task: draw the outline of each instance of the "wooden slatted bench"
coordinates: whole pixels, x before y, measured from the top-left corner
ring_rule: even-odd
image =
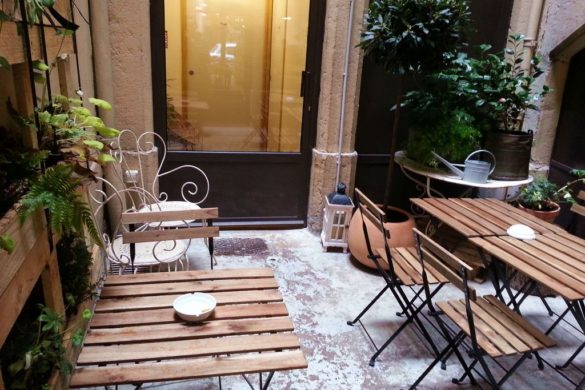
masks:
[[[271,269],[240,269],[111,276],[107,279],[93,317],[70,384],[71,388],[167,381],[208,377],[268,372],[267,385],[275,371],[307,368],[307,364],[286,307]],[[195,291],[211,293],[219,303],[212,315],[200,324],[187,323],[177,318],[171,305],[177,296]]]

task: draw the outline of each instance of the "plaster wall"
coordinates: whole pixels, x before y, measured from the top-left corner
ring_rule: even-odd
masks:
[[[343,128],[341,132],[341,158],[340,181],[346,183],[349,188],[353,188],[357,158],[355,150],[355,136],[358,109],[362,62],[362,51],[355,46],[359,43],[364,19],[365,8],[368,3],[364,0],[355,0],[353,22],[351,26],[348,25],[351,8],[349,1],[329,0],[327,3],[322,61],[321,84],[316,143],[313,153],[308,215],[308,226],[313,230],[320,230],[322,225],[322,211],[324,204],[324,196],[333,191],[335,187],[339,146],[340,120],[343,120]],[[348,32],[351,28],[350,56],[347,77],[347,87],[344,118],[341,119],[343,76]]]
[[[526,129],[535,129],[535,143],[532,150],[532,159],[531,170],[538,172],[546,173],[550,163],[562,101],[567,73],[571,56],[577,51],[575,47],[567,47],[566,50],[562,50],[552,59],[550,55],[552,50],[561,44],[575,31],[585,24],[585,3],[581,0],[550,0],[545,2],[540,18],[536,46],[536,52],[542,56],[542,66],[545,74],[536,82],[536,89],[545,84],[552,88],[552,92],[548,94],[542,102],[539,111],[528,112],[524,125]],[[526,31],[532,0],[515,1],[511,24],[511,31],[518,32]],[[579,49],[585,47],[585,42],[582,42]]]

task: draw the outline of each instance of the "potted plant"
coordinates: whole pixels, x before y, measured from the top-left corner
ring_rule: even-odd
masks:
[[[390,157],[386,181],[383,208],[388,212],[392,188],[394,165],[394,156],[397,149],[399,125],[405,77],[413,75],[428,74],[442,69],[463,44],[466,30],[471,19],[467,0],[373,0],[370,2],[360,45],[366,56],[382,66],[388,72],[397,76],[397,91],[391,139]],[[366,265],[374,266],[367,258],[360,215],[356,212],[351,220],[348,238],[350,250],[353,256]],[[395,226],[389,228],[393,233],[393,238],[389,245],[413,245],[412,228],[415,220],[407,213],[394,210],[393,214],[398,214],[401,221],[405,223],[406,234],[399,234]],[[379,242],[383,240],[380,233]],[[401,235],[405,239],[398,239]]]
[[[502,54],[489,53],[490,45],[481,45],[481,56],[476,59],[469,59],[467,69],[460,75],[473,92],[470,103],[476,110],[476,119],[486,131],[486,148],[496,156],[496,168],[491,177],[498,180],[521,180],[528,177],[530,155],[533,139],[533,130],[525,130],[523,125],[527,110],[538,110],[537,102],[549,92],[549,87],[545,85],[540,88],[535,87],[535,81],[543,72],[539,65],[541,59],[537,56],[527,59],[524,47],[524,35],[513,34],[508,38],[509,46]],[[522,65],[529,61],[530,65],[528,69]]]
[[[560,187],[545,178],[540,178],[532,182],[521,191],[517,201],[517,206],[527,212],[539,218],[552,223],[560,213],[560,207],[559,203],[575,203],[572,193],[572,188],[580,183],[585,183],[585,170],[574,170],[570,173],[578,178],[571,181]]]

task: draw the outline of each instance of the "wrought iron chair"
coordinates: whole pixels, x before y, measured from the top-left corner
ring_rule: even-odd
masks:
[[[153,132],[147,132],[137,135],[130,130],[126,129],[110,144],[111,152],[117,163],[109,165],[111,176],[115,177],[116,187],[130,190],[132,195],[127,199],[128,205],[125,209],[133,209],[139,212],[164,211],[187,211],[200,209],[200,204],[207,199],[210,189],[210,184],[207,175],[199,168],[193,165],[182,165],[167,171],[162,171],[167,155],[166,144],[161,136]],[[182,183],[179,191],[181,200],[169,200],[169,194],[165,191],[159,192],[160,179],[173,175],[179,175],[186,178]],[[150,227],[165,228],[181,228],[195,224],[203,226],[211,226],[210,221],[204,220],[194,221],[168,220]],[[209,237],[203,240],[209,251],[211,268],[217,263],[214,254],[213,238]],[[156,155],[158,162],[154,168],[150,162],[149,155]]]
[[[499,388],[527,358],[534,354],[538,360],[537,350],[554,346],[555,342],[530,324],[518,314],[492,295],[478,297],[475,290],[468,285],[468,273],[472,271],[471,267],[449,252],[419,230],[415,229],[415,237],[421,266],[427,305],[431,316],[435,318],[442,335],[448,344],[437,356],[410,388],[414,389],[418,385],[437,363],[452,353],[456,355],[465,372],[459,379],[452,379],[453,383],[460,383],[468,376],[472,384],[477,383],[473,373],[474,368],[478,362],[485,373],[484,378],[493,389]],[[463,291],[464,299],[437,302],[435,306],[429,284],[430,267],[444,275],[452,284]],[[497,364],[507,373],[497,382],[483,356],[494,358],[519,354],[520,358],[509,369]],[[458,348],[467,336],[470,340],[470,349],[468,353],[472,360],[468,365]],[[459,331],[453,336],[442,317],[447,316]]]
[[[169,221],[169,217],[160,221],[151,221],[147,223],[128,225],[120,218],[115,218],[108,234],[105,227],[98,223],[97,225],[104,243],[104,247],[107,261],[106,268],[109,272],[121,274],[130,271],[134,273],[144,270],[175,270],[188,268],[189,261],[187,251],[194,237],[185,237],[183,230],[170,230],[166,234],[164,222]],[[94,217],[97,222],[106,205],[115,201],[122,214],[132,212],[139,214],[154,214],[151,212],[139,212],[132,207],[128,209],[125,208],[126,200],[133,197],[142,197],[146,199],[151,195],[137,188],[132,188],[119,190],[105,178],[97,177],[98,185],[92,189],[88,188],[87,195],[93,210]],[[182,221],[185,228],[189,228],[189,223],[182,220],[196,216],[200,218],[205,217],[209,224],[217,215],[217,209],[199,209],[195,210],[168,212],[164,215],[176,216],[178,221]],[[153,239],[139,242],[131,242],[123,239],[123,235],[132,231],[147,233]],[[209,234],[200,236],[195,238],[215,237],[215,229],[206,227]],[[161,240],[161,237],[168,237],[168,240]]]
[[[384,225],[386,218],[385,213],[378,207],[357,188],[355,192],[356,205],[360,208],[365,241],[369,259],[374,262],[378,271],[384,280],[385,284],[381,290],[352,321],[346,323],[352,326],[359,322],[370,337],[361,319],[386,291],[390,291],[401,308],[401,312],[395,314],[407,318],[395,331],[380,348],[376,348],[376,352],[370,359],[369,366],[374,366],[376,359],[405,328],[408,324],[413,323],[433,352],[438,356],[439,352],[434,342],[419,317],[419,313],[424,306],[423,287],[423,280],[420,265],[415,247],[408,247],[390,248],[386,239],[384,248],[372,248],[366,223],[364,218],[368,218],[385,238],[389,238],[391,233]],[[429,268],[429,283],[436,286],[430,297],[434,296],[449,280],[437,272]],[[407,294],[408,289],[414,294],[409,298]]]

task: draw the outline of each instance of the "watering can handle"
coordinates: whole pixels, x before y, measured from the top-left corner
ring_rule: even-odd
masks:
[[[488,173],[491,175],[495,169],[496,165],[496,159],[494,155],[488,150],[484,150],[477,150],[468,155],[465,161],[469,160],[472,156],[479,153],[484,152],[490,155],[493,163],[492,163],[490,172]]]

